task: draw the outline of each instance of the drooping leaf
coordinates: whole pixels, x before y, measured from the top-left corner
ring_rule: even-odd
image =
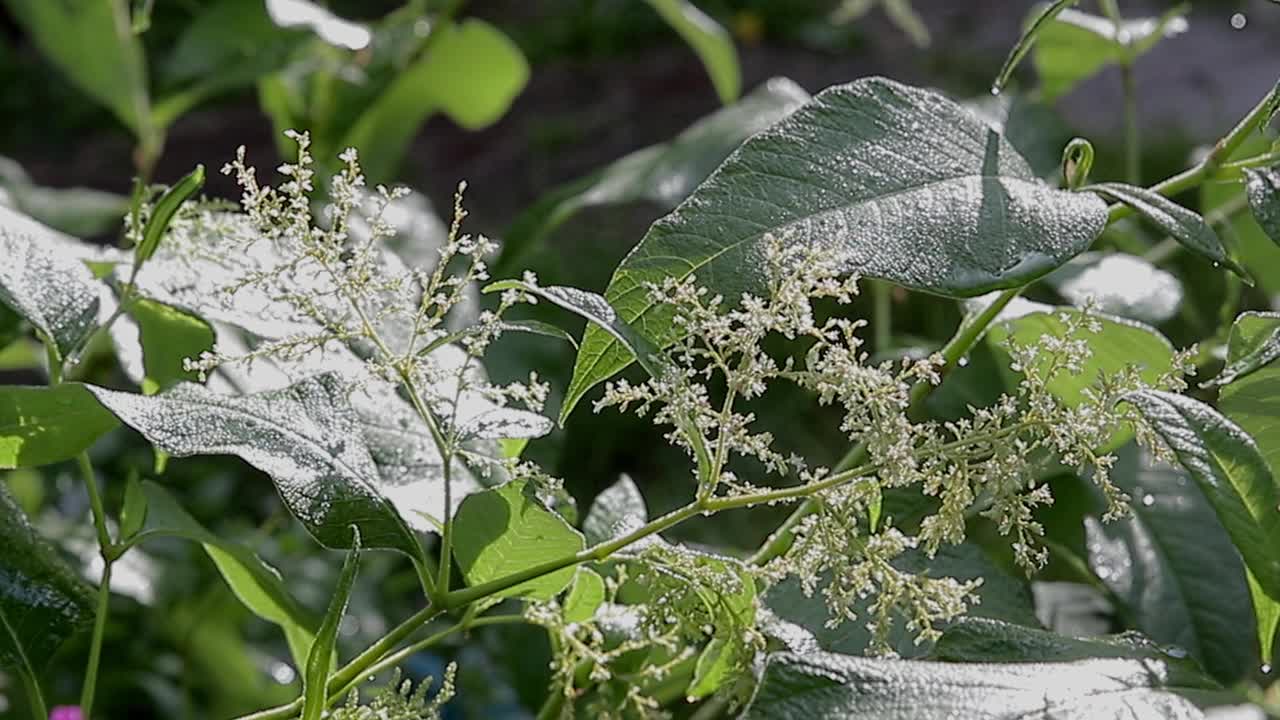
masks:
[[[808,93],[787,78],[774,78],[761,85],[738,101],[695,122],[670,141],[638,150],[585,177],[553,190],[519,215],[505,234],[499,270],[513,268],[545,237],[581,210],[591,207],[644,200],[667,212],[682,201],[738,146],[749,137],[781,120],[809,99]]]
[[[184,383],[151,397],[93,387],[88,388],[105,407],[163,451],[175,456],[233,454],[270,475],[287,507],[322,545],[346,550],[351,540],[350,525],[359,527],[364,548],[396,549],[425,565],[419,541],[389,499],[381,492],[378,472],[361,435],[360,423],[348,400],[343,380],[332,373],[303,379],[286,388],[238,397],[220,395],[198,385]]]
[[[302,720],[319,720],[324,716],[327,705],[327,684],[339,631],[358,572],[361,548],[361,536],[357,526],[352,525],[349,529],[351,533],[350,549],[345,560],[329,607],[317,633],[308,657],[303,678],[303,701]]]
[[[1138,632],[1128,631],[1122,634],[1080,638],[1061,635],[1047,630],[982,618],[965,618],[957,622],[945,631],[934,646],[930,659],[960,663],[986,662],[991,663],[1065,662],[1104,658],[1120,658],[1157,661],[1170,672],[1164,680],[1167,684],[1192,688],[1215,689],[1219,687],[1194,661],[1187,658],[1180,648],[1162,646]]]
[[[360,148],[363,171],[373,180],[386,181],[393,177],[403,157],[405,148],[423,121],[433,112],[442,111],[464,128],[477,129],[489,125],[502,116],[529,79],[529,66],[519,48],[500,30],[481,20],[469,19],[461,23],[437,26],[432,32],[441,34],[420,58],[399,73],[391,84],[361,115],[345,136],[342,146]]]
[[[622,319],[652,343],[662,347],[678,337],[669,305],[654,303],[645,284],[696,274],[699,283],[733,302],[744,292],[763,292],[763,247],[769,235],[786,244],[810,247],[853,272],[940,294],[964,297],[1028,283],[1086,249],[1105,226],[1105,205],[1092,194],[1061,191],[1044,184],[1008,141],[960,106],[935,93],[876,77],[827,89],[783,121],[749,139],[674,212],[657,222],[617,269],[605,295]],[[631,363],[632,354],[600,328],[587,329],[564,406],[570,410],[586,391]]]
[[[197,359],[202,352],[214,349],[215,331],[206,321],[165,304],[139,297],[128,304],[127,313],[137,322],[145,372],[143,387],[144,394],[152,395],[183,381],[196,382],[198,374],[184,369],[184,359]]]
[[[463,501],[454,520],[453,534],[455,557],[469,585],[477,585],[503,577],[553,559],[579,552],[584,548],[583,537],[558,515],[548,510],[526,492],[526,482],[517,480],[470,496]],[[505,589],[497,596],[549,600],[573,582],[576,569],[568,567]]]
[[[1229,269],[1247,279],[1248,273],[1229,256],[1216,232],[1200,215],[1149,189],[1121,183],[1099,183],[1081,189],[1106,195],[1127,205],[1168,234],[1189,250],[1217,264],[1225,265]]]
[[[1245,170],[1245,182],[1247,198],[1253,214],[1259,225],[1274,242],[1280,245],[1280,169],[1250,169]]]
[[[1042,28],[1038,34],[1033,60],[1040,82],[1041,94],[1048,100],[1053,100],[1069,91],[1080,82],[1092,76],[1108,66],[1135,59],[1150,50],[1163,38],[1175,37],[1188,29],[1185,6],[1177,6],[1158,18],[1142,18],[1123,21],[1118,28],[1112,20],[1072,9],[1064,10]]]
[[[1249,375],[1240,374],[1222,387],[1218,403],[1221,411],[1255,440],[1274,478],[1280,477],[1280,367],[1273,364],[1260,366]],[[1272,344],[1277,325],[1277,318],[1267,313],[1243,313],[1233,326],[1228,348],[1227,369],[1245,366],[1248,358],[1256,356],[1260,349]],[[1263,662],[1274,662],[1274,642],[1280,622],[1280,598],[1264,590],[1258,579],[1251,574],[1248,579],[1255,610]]]
[[[730,34],[713,19],[700,10],[690,0],[646,0],[698,55],[707,71],[722,102],[729,103],[737,98],[741,88],[741,73],[736,52]]]
[[[1038,627],[1032,595],[1025,580],[1011,575],[997,566],[980,547],[971,543],[943,546],[932,560],[918,552],[910,553],[897,562],[901,569],[934,577],[951,577],[961,581],[984,579],[977,591],[980,602],[971,608],[968,615]],[[789,579],[770,588],[763,600],[778,618],[792,624],[812,638],[814,645],[826,651],[860,655],[868,652],[872,636],[862,620],[846,620],[834,626],[824,600],[818,592],[807,598],[797,580]],[[892,632],[889,642],[901,657],[922,657],[930,648],[915,644],[913,635],[899,624]],[[869,598],[861,603],[864,612],[873,600]]]
[[[17,225],[4,216],[5,223],[0,224],[0,254],[5,260],[0,266],[0,301],[21,316],[54,345],[60,356],[65,358],[79,348],[96,326],[99,310],[101,285],[83,263],[60,252],[47,235],[35,233],[36,223],[28,221],[25,225]]]
[[[11,668],[33,677],[40,672],[61,644],[91,621],[93,612],[92,590],[50,544],[40,537],[10,495],[5,484],[0,482],[0,668]]]
[[[1273,549],[1280,546],[1280,490],[1256,442],[1242,429],[1209,406],[1191,398],[1161,391],[1149,390],[1128,394],[1126,400],[1137,408],[1159,436],[1170,448],[1204,494],[1262,589],[1272,598],[1280,600],[1280,557]]]
[[[568,622],[573,623],[589,621],[606,598],[606,591],[604,581],[598,573],[584,566],[579,566],[577,570],[570,590],[564,602],[564,619]]]
[[[97,439],[117,426],[117,419],[99,405],[86,387],[77,383],[68,383],[50,387],[0,386],[0,469],[42,466],[71,459],[92,445]]]
[[[320,619],[299,604],[289,591],[279,573],[244,545],[222,538],[208,530],[187,512],[165,488],[151,481],[130,484],[135,499],[132,504],[126,498],[126,509],[133,507],[131,524],[137,524],[138,530],[125,536],[131,546],[161,537],[176,537],[199,543],[211,559],[231,590],[245,607],[259,617],[280,627],[284,633],[297,668],[304,668]]]
[[[1086,253],[1075,258],[1046,277],[1044,281],[1071,304],[1080,307],[1091,301],[1099,311],[1153,325],[1164,323],[1176,315],[1183,301],[1184,289],[1177,277],[1136,256],[1125,253]]]
[[[1166,667],[1161,661],[1111,658],[1049,663],[981,663],[965,664],[859,658],[822,652],[799,654],[787,652],[769,656],[757,693],[743,716],[744,720],[779,720],[803,717],[855,720],[948,720],[962,716],[968,720],[1023,720],[1045,716],[1058,720],[1096,720],[1100,718],[1147,717],[1168,720],[1201,720],[1205,717],[1192,703],[1163,686]]]
[[[595,545],[624,535],[642,526],[648,519],[648,512],[645,500],[633,480],[628,475],[622,475],[618,480],[598,495],[593,502],[583,522],[582,528],[588,544]]]
[[[1265,367],[1280,357],[1280,314],[1276,313],[1250,311],[1243,313],[1236,318],[1231,331],[1227,363],[1221,372],[1206,386],[1224,386],[1243,379],[1252,373]]]
[[[57,230],[77,236],[93,236],[118,227],[128,207],[128,198],[115,194],[84,187],[56,188],[37,185],[16,161],[0,155],[0,188],[6,192],[0,194],[0,204],[5,204]]]
[[[128,3],[123,0],[75,0],[71,2],[48,2],[44,0],[13,0],[7,5],[27,34],[58,69],[83,91],[108,108],[128,127],[143,139],[150,133],[151,119],[143,47],[131,29]]]
[[[1222,682],[1232,683],[1251,670],[1257,661],[1251,643],[1254,633],[1244,567],[1204,494],[1184,471],[1155,463],[1131,445],[1119,451],[1111,479],[1132,498],[1130,516],[1103,523],[1095,516],[1085,517],[1087,561],[1093,572],[1125,607],[1122,613],[1131,627],[1160,643],[1181,648]],[[1096,515],[1101,515],[1105,502],[1098,497]]]

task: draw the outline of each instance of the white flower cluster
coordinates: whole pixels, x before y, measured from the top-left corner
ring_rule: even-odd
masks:
[[[432,698],[427,698],[434,680],[429,677],[414,688],[411,680],[400,680],[400,671],[396,669],[388,685],[376,694],[368,704],[360,705],[358,691],[353,689],[344,705],[326,713],[329,720],[441,720],[443,708],[456,694],[455,680],[457,669],[456,663],[450,663],[445,670],[440,688]]]

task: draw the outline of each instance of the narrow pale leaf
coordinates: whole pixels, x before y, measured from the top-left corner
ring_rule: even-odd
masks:
[[[345,560],[330,604],[308,656],[303,681],[304,702],[302,712],[302,720],[319,720],[324,716],[327,705],[327,683],[336,646],[338,634],[358,572],[361,548],[361,536],[358,528],[353,525],[349,528],[351,535],[349,543],[350,549]]]
[[[735,48],[730,34],[714,20],[688,0],[645,0],[686,41],[699,57],[707,71],[722,102],[729,103],[737,98],[741,87],[741,73]]]

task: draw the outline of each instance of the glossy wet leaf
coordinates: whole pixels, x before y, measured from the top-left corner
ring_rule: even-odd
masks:
[[[1126,396],[1126,401],[1134,405],[1169,447],[1205,495],[1242,556],[1247,566],[1269,597],[1280,600],[1280,556],[1272,550],[1280,545],[1280,490],[1256,442],[1245,431],[1209,406],[1185,396],[1155,390],[1135,392]]]
[[[130,302],[126,311],[137,324],[145,372],[142,391],[149,396],[183,381],[197,382],[198,374],[184,369],[184,359],[198,359],[201,353],[213,350],[215,335],[212,325],[202,319],[171,306],[140,298]]]
[[[494,122],[503,115],[528,80],[529,66],[519,48],[499,29],[479,19],[469,19],[461,23],[436,26],[431,32],[441,34],[420,58],[396,74],[390,85],[364,110],[343,139],[340,147],[358,147],[364,172],[372,181],[388,181],[394,176],[403,158],[405,149],[423,121],[434,112],[443,112],[465,129],[479,129]]]
[[[1244,269],[1229,257],[1216,231],[1198,214],[1151,190],[1121,183],[1101,183],[1087,186],[1083,190],[1103,194],[1127,205],[1189,250],[1244,277],[1248,277]]]
[[[664,346],[678,337],[669,305],[654,303],[644,285],[695,274],[700,285],[735,302],[742,292],[763,292],[763,248],[767,236],[815,249],[852,272],[943,295],[967,296],[1028,283],[1088,248],[1107,222],[1105,204],[1094,195],[1057,190],[1043,183],[1010,143],[964,108],[933,92],[875,77],[827,89],[781,122],[749,139],[676,210],[656,223],[617,269],[604,296],[623,320],[654,345]],[[587,329],[564,405],[570,410],[587,390],[630,364],[633,354],[600,328]]]
[[[149,481],[130,484],[130,488],[136,487],[133,503],[126,500],[126,508],[134,508],[130,516],[139,529],[135,534],[126,535],[132,544],[144,543],[159,537],[176,537],[199,543],[214,563],[225,582],[242,604],[257,616],[280,627],[284,634],[297,667],[303,668],[319,624],[319,618],[299,604],[292,595],[278,571],[262,560],[247,546],[218,536],[208,530],[185,510],[174,496],[159,484]]]
[[[349,543],[351,548],[344,562],[326,614],[317,633],[306,663],[303,679],[303,692],[304,702],[301,716],[303,720],[319,720],[324,716],[327,705],[327,685],[340,628],[358,572],[361,548],[361,534],[355,525],[349,528],[351,535]]]
[[[1097,311],[1157,326],[1172,319],[1180,309],[1185,295],[1182,283],[1177,277],[1136,256],[1123,253],[1086,253],[1072,260],[1046,277],[1044,281],[1073,306],[1081,307],[1091,300]]]
[[[323,374],[299,381],[286,388],[239,397],[220,395],[196,384],[182,383],[163,393],[150,397],[93,387],[89,388],[102,404],[157,447],[174,456],[236,455],[270,476],[287,507],[322,545],[345,550],[351,540],[350,525],[359,526],[364,547],[400,550],[421,564],[424,560],[418,540],[390,500],[381,492],[379,472],[362,438],[358,417],[351,407],[343,379],[334,374]]]
[[[85,386],[74,382],[51,387],[0,385],[0,468],[7,469],[47,465],[71,459],[91,446],[98,438],[119,425],[114,416],[102,408]]]
[[[688,0],[645,0],[649,5],[688,43],[703,63],[722,102],[729,103],[737,98],[741,87],[741,74],[736,51],[730,34],[713,19]]]
[[[1004,663],[1045,662],[1065,662],[1103,658],[1122,658],[1157,661],[1170,671],[1165,681],[1178,686],[1214,689],[1219,687],[1181,648],[1161,645],[1138,632],[1128,631],[1120,634],[1089,637],[1071,637],[1046,630],[982,618],[963,618],[945,631],[934,647],[929,659],[963,663],[981,662]]]
[[[786,78],[773,78],[739,100],[695,122],[670,141],[635,151],[576,181],[552,190],[518,216],[504,236],[502,266],[512,268],[547,236],[581,210],[591,207],[646,200],[663,211],[669,211],[682,201],[737,147],[749,137],[783,119],[811,97],[802,88]]]
[[[38,534],[22,511],[13,500],[5,484],[0,481],[0,667],[34,675],[40,672],[63,642],[89,624],[93,614],[92,590],[54,548]]]
[[[132,33],[129,17],[130,5],[124,0],[76,0],[72,2],[49,2],[45,0],[13,0],[7,4],[16,19],[45,56],[80,89],[108,108],[128,127],[141,137],[150,132],[151,122],[144,54],[140,39]]]
[[[1227,361],[1221,372],[1206,385],[1221,386],[1238,381],[1258,370],[1265,368],[1280,357],[1280,313],[1249,311],[1238,316],[1232,326]]]
[[[1175,37],[1188,29],[1184,6],[1180,6],[1157,18],[1143,18],[1124,20],[1118,29],[1111,19],[1072,9],[1065,9],[1039,31],[1033,55],[1033,63],[1039,77],[1041,93],[1050,101],[1069,91],[1079,83],[1107,67],[1131,58],[1135,59],[1150,50],[1163,38]]]
[[[101,285],[85,265],[73,257],[68,257],[48,235],[37,230],[38,225],[28,219],[24,222],[10,222],[6,216],[0,215],[0,258],[6,259],[0,265],[0,301],[18,314],[55,345],[60,355],[65,358],[79,348],[96,326],[99,310]]]
[[[593,617],[596,611],[606,599],[606,590],[604,581],[598,573],[581,565],[577,570],[571,587],[564,601],[564,618],[566,622],[574,623],[587,622]]]
[[[1107,522],[1100,520],[1104,501],[1098,497],[1095,514],[1085,518],[1087,561],[1093,572],[1125,607],[1122,613],[1130,626],[1162,644],[1178,647],[1200,662],[1210,674],[1227,684],[1241,678],[1257,664],[1253,646],[1254,626],[1247,620],[1251,613],[1245,570],[1228,536],[1204,495],[1185,471],[1155,462],[1131,445],[1119,451],[1111,479],[1132,498],[1130,516]]]
[[[1166,663],[1148,659],[1091,659],[1068,662],[1024,663],[948,663],[861,658],[822,652],[801,653],[775,653],[767,660],[756,695],[742,717],[746,720],[788,720],[799,717],[877,720],[1024,720],[1037,717],[1058,720],[1098,720],[1102,718],[1160,718],[1164,720],[1201,720],[1205,716],[1190,702],[1165,687],[1161,679],[1167,675]]]
[[[514,481],[501,486],[471,495],[463,501],[454,520],[453,537],[455,558],[469,585],[473,586],[494,580],[545,562],[581,551],[584,547],[583,537],[558,515],[550,511],[527,493],[525,481]],[[521,597],[533,600],[550,600],[571,583],[575,575],[575,567],[568,567],[511,587],[497,594],[504,597]]]
[[[1245,183],[1248,202],[1255,219],[1264,232],[1276,243],[1280,246],[1280,169],[1275,168],[1251,169],[1245,169]]]
[[[633,480],[628,475],[622,475],[618,480],[607,488],[596,497],[586,515],[582,528],[588,544],[595,545],[624,535],[642,526],[648,519],[648,512],[645,500]]]
[[[1280,477],[1280,364],[1261,365],[1251,374],[1238,376],[1221,388],[1218,405],[1221,412],[1255,440],[1274,478]],[[1241,366],[1260,349],[1270,344],[1280,321],[1271,313],[1244,313],[1235,321],[1228,347],[1227,368]],[[1280,598],[1266,592],[1255,577],[1250,577],[1249,582],[1254,604],[1263,662],[1274,663],[1274,637],[1280,624]]]
[[[1038,626],[1032,595],[1026,581],[1001,569],[975,544],[966,543],[959,545],[944,545],[932,560],[917,552],[909,553],[896,563],[903,570],[923,573],[931,577],[951,577],[963,581],[983,578],[983,584],[976,590],[981,602],[970,608],[969,616],[995,619],[1027,626]],[[827,625],[832,619],[820,592],[806,598],[797,580],[788,579],[771,587],[762,600],[779,619],[795,625],[816,647],[826,651],[862,655],[869,650],[871,638],[863,620],[848,620],[833,626]],[[888,640],[901,657],[920,657],[929,651],[929,646],[915,644],[913,635],[898,622]],[[873,599],[869,598],[860,602],[860,618],[866,617],[866,609]]]

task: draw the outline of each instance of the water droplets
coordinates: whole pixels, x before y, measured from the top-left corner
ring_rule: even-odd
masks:
[[[1248,18],[1245,14],[1238,12],[1231,15],[1229,22],[1231,26],[1234,30],[1241,30],[1245,28],[1248,22]]]
[[[1155,502],[1155,498],[1152,494],[1148,493],[1141,496],[1141,502],[1143,506],[1147,507],[1151,507]]]

